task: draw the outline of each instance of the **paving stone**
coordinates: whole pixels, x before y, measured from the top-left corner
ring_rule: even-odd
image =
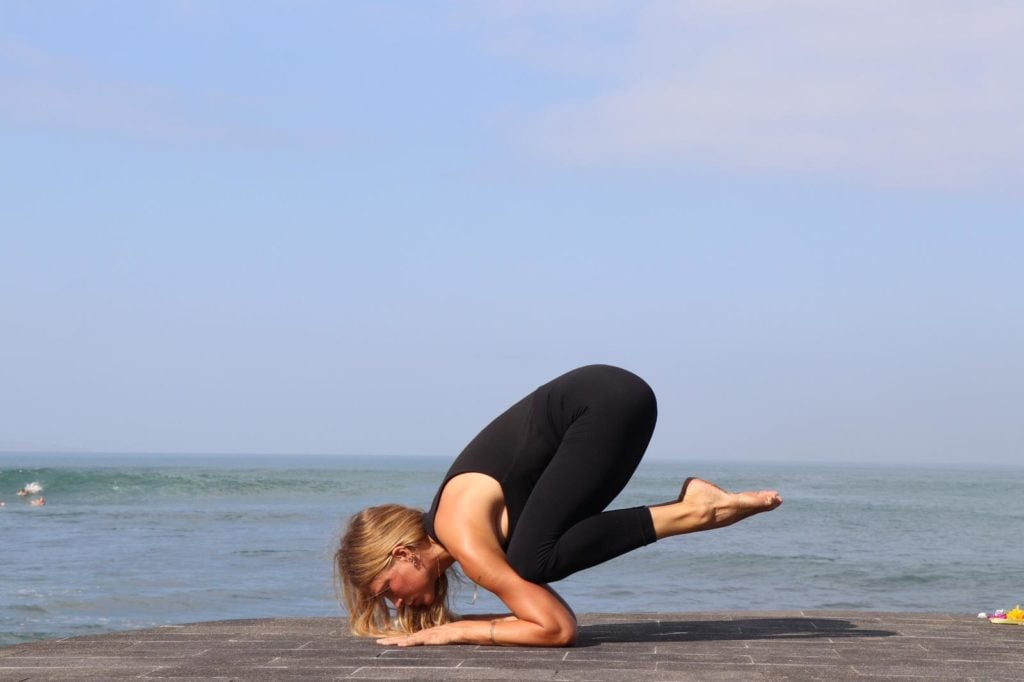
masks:
[[[1024,662],[1024,628],[997,627],[968,615],[837,612],[762,613],[585,614],[580,617],[581,630],[576,648],[514,648],[470,645],[420,648],[379,647],[371,639],[353,638],[339,618],[222,621],[44,641],[0,648],[0,682],[79,680],[241,681],[366,679],[591,680],[671,681],[680,680],[808,681],[813,680],[1020,680]]]

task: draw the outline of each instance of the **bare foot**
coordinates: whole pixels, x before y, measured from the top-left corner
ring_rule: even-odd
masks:
[[[782,499],[778,492],[770,490],[730,493],[711,483],[697,478],[690,478],[685,482],[677,502],[650,508],[657,538],[725,527],[755,514],[772,510],[782,504]]]

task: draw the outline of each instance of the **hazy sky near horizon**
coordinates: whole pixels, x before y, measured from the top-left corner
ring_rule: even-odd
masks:
[[[1017,464],[1024,444],[1024,41],[1024,4],[989,0],[634,2],[547,0],[543,2],[59,2],[0,3],[0,450],[398,454],[455,454],[489,419],[535,386],[571,367],[599,361],[624,366],[644,376],[659,395],[660,417],[650,454],[657,457],[981,464]]]

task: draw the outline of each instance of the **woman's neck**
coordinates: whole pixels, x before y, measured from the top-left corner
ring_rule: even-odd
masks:
[[[438,577],[446,571],[455,563],[454,559],[440,543],[428,538],[429,545],[426,550],[424,559],[428,566],[433,566],[436,568]]]

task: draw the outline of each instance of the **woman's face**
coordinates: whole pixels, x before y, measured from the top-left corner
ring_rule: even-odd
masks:
[[[411,557],[395,556],[390,566],[375,578],[370,587],[373,595],[386,597],[394,606],[424,607],[433,604],[436,576],[419,560],[413,561]]]

